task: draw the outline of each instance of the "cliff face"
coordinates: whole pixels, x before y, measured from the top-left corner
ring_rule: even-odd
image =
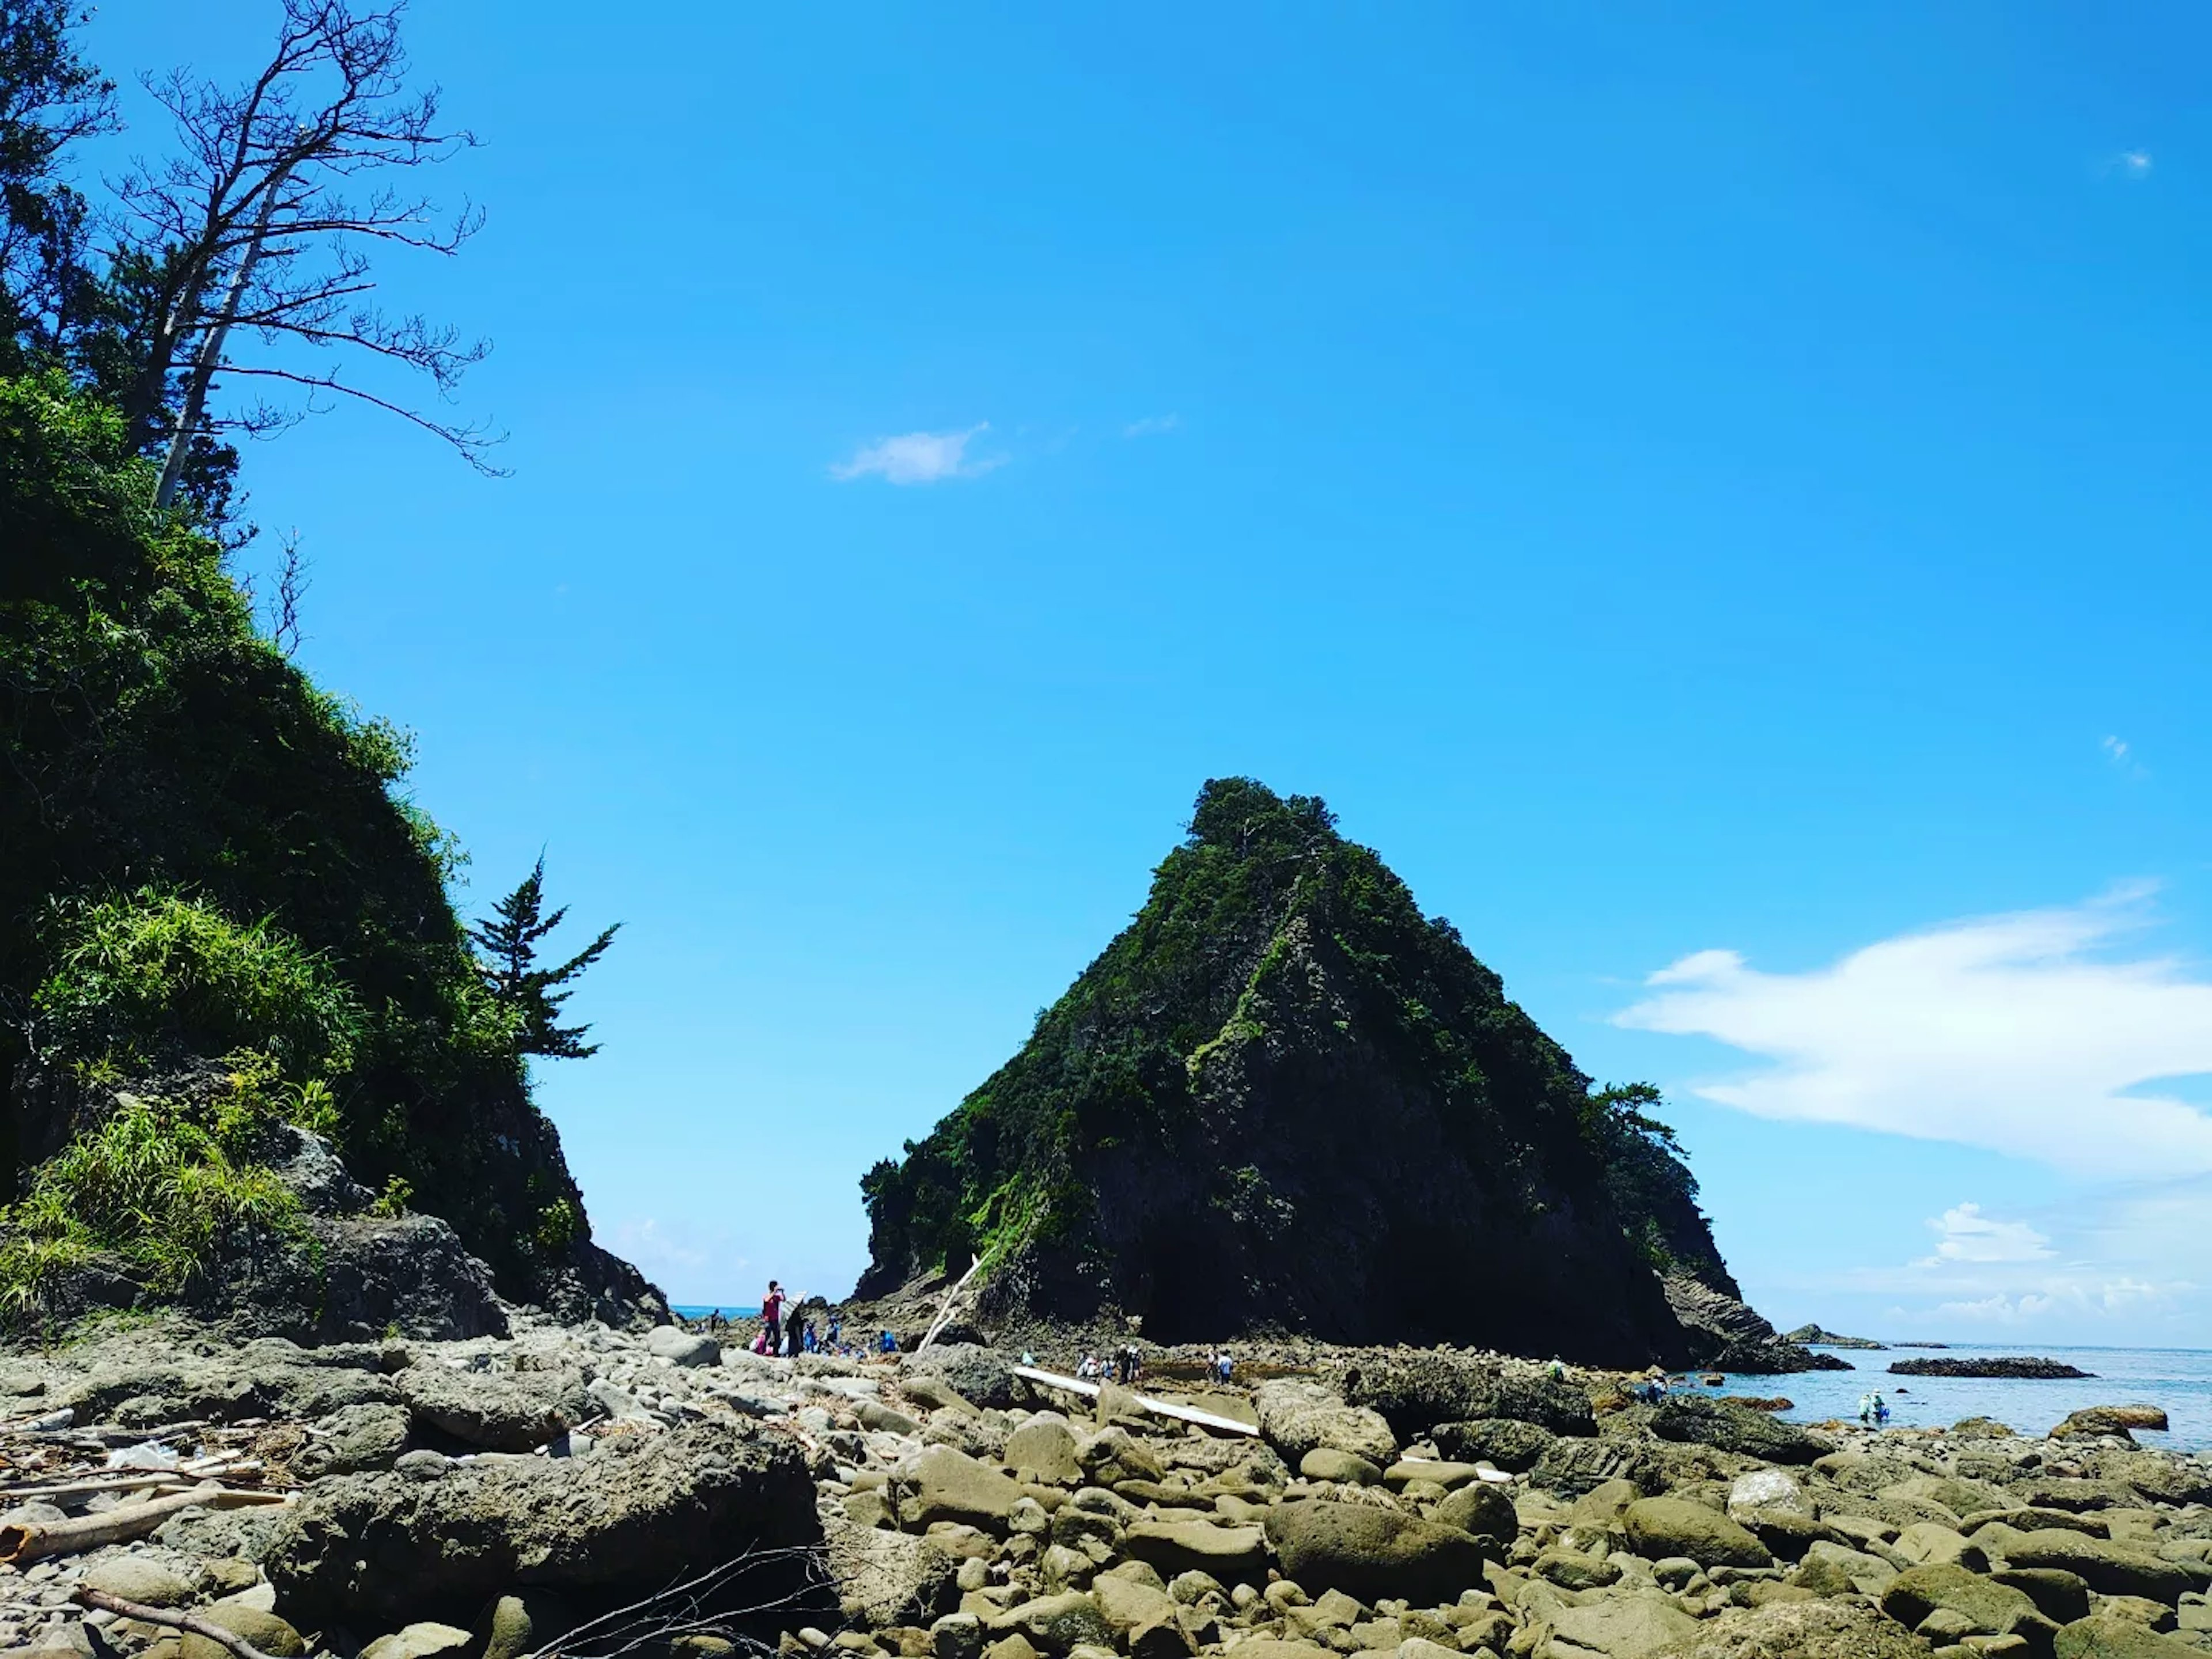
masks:
[[[153,512],[144,465],[124,454],[116,416],[55,381],[0,380],[0,1284],[22,1300],[56,1270],[123,1255],[118,1296],[162,1295],[204,1270],[234,1233],[298,1219],[258,1158],[263,1133],[286,1122],[326,1136],[386,1206],[443,1217],[509,1297],[591,1311],[644,1293],[635,1273],[596,1249],[555,1127],[535,1106],[508,1017],[489,994],[448,894],[456,849],[406,792],[406,735],[354,713],[260,635],[221,549],[173,516]],[[219,1095],[176,1083],[212,1069],[229,1080]],[[145,1103],[127,1121],[115,1112],[124,1095]]]
[[[859,1293],[884,1294],[913,1275],[987,1256],[987,1305],[1076,1320],[1115,1310],[1141,1316],[1146,1337],[1173,1342],[1276,1328],[1344,1342],[1449,1340],[1620,1363],[1674,1358],[1685,1351],[1656,1269],[1672,1255],[1701,1258],[1726,1275],[1700,1215],[1666,1200],[1696,1192],[1655,1125],[1601,1096],[1440,919],[1428,919],[1375,853],[1341,838],[1323,805],[1233,779],[1207,784],[1185,841],[1159,866],[1145,908],[1048,1012],[1021,1051],[896,1164],[881,1163],[865,1179],[874,1260]],[[1626,1149],[1680,1172],[1680,1182],[1612,1180]]]

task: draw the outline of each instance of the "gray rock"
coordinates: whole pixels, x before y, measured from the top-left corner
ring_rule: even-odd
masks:
[[[1580,1656],[1600,1655],[1608,1659],[1642,1659],[1682,1644],[1699,1633],[1698,1623],[1656,1592],[1599,1600],[1585,1605],[1559,1607],[1547,1616],[1552,1629],[1551,1650],[1557,1659],[1580,1659]]]
[[[823,1503],[817,1511],[823,1534],[822,1555],[845,1617],[876,1629],[901,1625],[927,1625],[936,1615],[949,1611],[958,1597],[954,1578],[958,1561],[928,1537],[878,1529],[860,1524],[834,1505]]]
[[[1299,1473],[1306,1480],[1367,1486],[1379,1485],[1382,1479],[1382,1470],[1366,1458],[1329,1446],[1316,1446],[1298,1460]]]
[[[1455,1601],[1463,1590],[1484,1586],[1484,1547],[1468,1533],[1387,1510],[1336,1501],[1310,1499],[1279,1505],[1269,1512],[1266,1530],[1287,1577],[1310,1591],[1332,1588],[1370,1603],[1384,1596],[1400,1597],[1425,1607]]]
[[[1130,1559],[1147,1564],[1168,1579],[1192,1571],[1205,1571],[1224,1582],[1264,1577],[1267,1554],[1267,1534],[1258,1526],[1218,1526],[1205,1521],[1144,1521],[1129,1525],[1123,1535],[1121,1547]]]
[[[517,1459],[453,1467],[434,1481],[415,1481],[400,1474],[345,1477],[319,1484],[274,1522],[263,1563],[284,1605],[315,1618],[374,1626],[428,1614],[471,1616],[494,1596],[523,1587],[570,1590],[604,1601],[624,1592],[649,1593],[752,1549],[797,1545],[817,1535],[814,1488],[800,1455],[787,1439],[744,1425],[690,1424],[661,1434],[617,1437],[586,1460]]]
[[[902,1363],[902,1376],[906,1378],[936,1377],[972,1406],[981,1408],[1004,1408],[1015,1404],[1015,1380],[1010,1363],[1003,1356],[990,1349],[969,1344],[940,1344],[918,1353],[906,1356]]]
[[[1954,1615],[1965,1625],[1956,1634],[2022,1635],[2037,1646],[2047,1648],[2052,1627],[2027,1595],[2017,1589],[1996,1583],[1951,1563],[1915,1566],[1899,1575],[1881,1595],[1882,1612],[1908,1629],[1918,1630],[1939,1609]]]
[[[2073,1572],[2084,1580],[2091,1589],[2105,1595],[2133,1595],[2172,1604],[2185,1591],[2203,1591],[2212,1582],[2212,1571],[2202,1563],[2173,1562],[2131,1546],[2067,1529],[2051,1528],[2027,1531],[2005,1539],[2002,1547],[2007,1565],[2015,1568],[2051,1568]]]
[[[678,1325],[659,1325],[647,1334],[646,1345],[648,1352],[680,1368],[697,1368],[718,1366],[721,1359],[721,1345],[711,1337],[690,1332]]]
[[[1380,1413],[1399,1436],[1410,1438],[1442,1425],[1484,1419],[1509,1419],[1532,1423],[1556,1435],[1586,1436],[1595,1434],[1595,1415],[1586,1394],[1571,1382],[1499,1367],[1497,1363],[1437,1350],[1360,1356],[1344,1370],[1344,1397],[1352,1404],[1370,1406]]]
[[[324,1434],[302,1452],[295,1465],[306,1479],[389,1469],[405,1449],[412,1425],[409,1412],[399,1406],[378,1403],[367,1403],[343,1407],[316,1425]]]
[[[1088,1593],[1067,1592],[1058,1595],[1033,1598],[986,1622],[987,1633],[995,1637],[1021,1635],[1044,1654],[1065,1654],[1078,1645],[1091,1644],[1111,1649],[1115,1635],[1094,1599]]]
[[[398,1382],[405,1403],[418,1425],[450,1437],[469,1447],[494,1451],[526,1452],[551,1442],[590,1414],[591,1401],[580,1377],[572,1373],[526,1372],[509,1375],[462,1371],[436,1364],[422,1364],[400,1373]]]
[[[1359,1456],[1379,1468],[1396,1461],[1396,1443],[1389,1425],[1376,1411],[1350,1405],[1320,1384],[1304,1379],[1285,1378],[1262,1382],[1253,1395],[1263,1436],[1288,1462],[1299,1463],[1308,1451],[1324,1448]]]
[[[925,1528],[934,1522],[956,1522],[1003,1534],[1007,1531],[1014,1507],[1024,1498],[1019,1486],[1005,1474],[949,1446],[928,1446],[912,1465],[910,1481],[900,1503],[901,1521],[908,1528]]]
[[[271,1659],[299,1659],[305,1652],[305,1644],[297,1630],[288,1621],[272,1613],[225,1600],[196,1609],[198,1617],[240,1637]],[[186,1632],[180,1642],[181,1659],[235,1659],[224,1645],[204,1637]]]
[[[1690,1501],[1670,1498],[1640,1498],[1628,1505],[1622,1517],[1623,1528],[1635,1553],[1651,1559],[1683,1555],[1698,1562],[1701,1566],[1763,1567],[1773,1565],[1772,1554],[1755,1535],[1719,1511]]]
[[[359,1659],[433,1659],[441,1655],[459,1654],[474,1644],[471,1632],[452,1626],[428,1621],[410,1624],[396,1632],[374,1640],[362,1650]]]
[[[87,1566],[81,1582],[88,1588],[153,1607],[169,1608],[183,1607],[192,1599],[192,1587],[179,1575],[143,1555],[118,1553]]]
[[[578,1621],[574,1612],[558,1598],[539,1591],[501,1595],[494,1601],[479,1623],[483,1644],[477,1659],[524,1659],[574,1628]]]
[[[1438,1523],[1459,1529],[1489,1540],[1500,1557],[1511,1547],[1519,1528],[1516,1509],[1508,1490],[1479,1480],[1456,1488],[1437,1504],[1433,1517]]]
[[[973,1613],[962,1612],[948,1614],[934,1621],[929,1627],[932,1639],[933,1659],[980,1659],[987,1637],[981,1619]]]
[[[1078,1443],[1071,1425],[1055,1413],[1041,1413],[1012,1431],[1006,1443],[1002,1460],[1025,1479],[1042,1484],[1074,1486],[1082,1480],[1083,1471],[1078,1455]]]
[[[1511,1418],[1487,1418],[1437,1425],[1431,1435],[1442,1455],[1463,1462],[1488,1462],[1501,1470],[1518,1474],[1532,1469],[1558,1438],[1552,1432],[1534,1424]]]
[[[1833,1441],[1798,1425],[1778,1420],[1772,1414],[1729,1401],[1684,1395],[1651,1410],[1650,1422],[1651,1431],[1662,1439],[1699,1443],[1771,1463],[1807,1465],[1836,1449]]]
[[[1687,1659],[1927,1659],[1928,1648],[1905,1631],[1862,1606],[1824,1601],[1774,1603],[1751,1610],[1727,1612],[1704,1626],[1681,1650]]]

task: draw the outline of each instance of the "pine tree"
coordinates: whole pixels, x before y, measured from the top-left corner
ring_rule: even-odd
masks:
[[[566,906],[543,917],[544,857],[542,854],[531,872],[512,893],[496,903],[495,917],[477,921],[470,935],[484,957],[484,984],[496,1000],[520,1012],[518,1053],[561,1058],[589,1058],[600,1046],[582,1042],[590,1026],[562,1027],[556,1023],[561,1007],[572,992],[557,988],[569,984],[604,954],[622,924],[617,923],[603,931],[580,952],[556,968],[537,967],[537,945],[563,922]]]

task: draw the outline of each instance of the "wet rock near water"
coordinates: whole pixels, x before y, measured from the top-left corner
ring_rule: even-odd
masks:
[[[1894,1375],[1987,1379],[2063,1380],[2094,1378],[2094,1374],[2045,1357],[1987,1357],[1915,1358],[1893,1362],[1887,1370]]]

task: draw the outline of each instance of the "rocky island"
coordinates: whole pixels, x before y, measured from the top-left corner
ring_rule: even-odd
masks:
[[[1893,1362],[1887,1370],[1896,1375],[1994,1379],[2057,1380],[2092,1378],[2094,1375],[2068,1364],[2045,1358],[2014,1356],[1948,1358],[1915,1358]]]

